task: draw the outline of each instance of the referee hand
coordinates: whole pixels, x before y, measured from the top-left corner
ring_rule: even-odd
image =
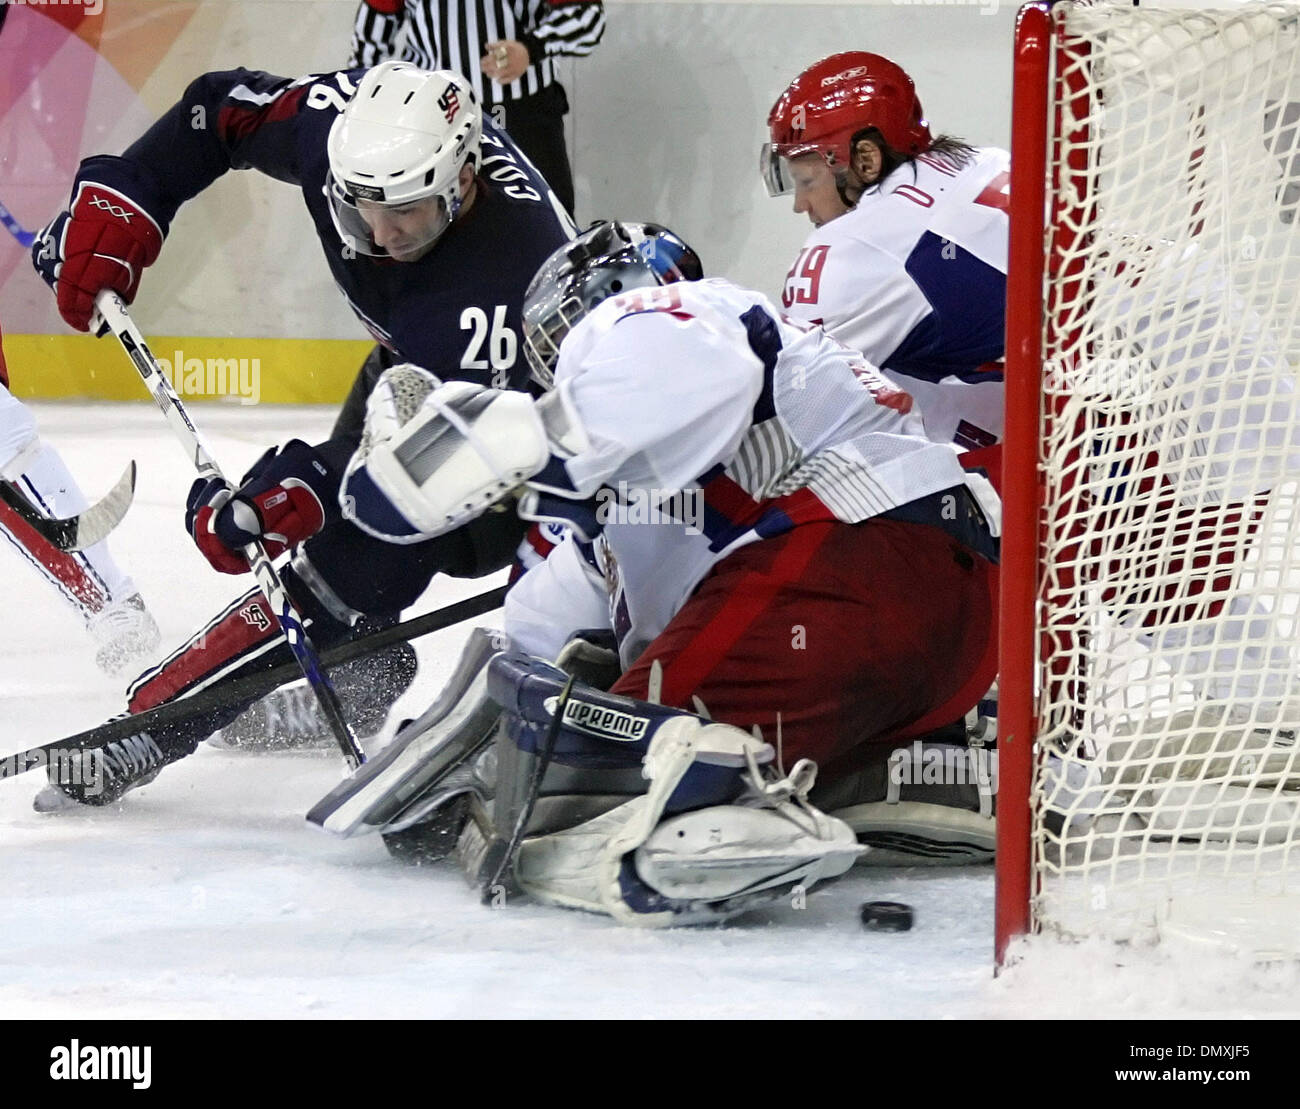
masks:
[[[518,79],[527,70],[529,63],[529,56],[527,48],[517,40],[499,40],[485,44],[485,52],[480,61],[480,67],[483,74],[500,84],[508,84]]]

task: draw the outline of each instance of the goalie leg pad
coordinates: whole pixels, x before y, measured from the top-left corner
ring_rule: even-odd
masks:
[[[682,714],[658,727],[646,752],[644,772],[650,783],[646,793],[580,826],[523,841],[516,861],[515,880],[524,891],[543,903],[603,913],[626,925],[650,927],[717,922],[847,871],[861,851],[847,825],[816,810],[805,799],[816,769],[804,759],[784,780],[760,771],[760,758],[770,762],[770,748],[739,729]],[[664,819],[667,809],[697,765],[715,766],[735,759],[736,804],[708,805]]]
[[[951,866],[990,862],[994,857],[996,838],[995,798],[996,788],[996,753],[981,747],[918,739],[898,748],[876,747],[865,753],[866,764],[818,787],[812,794],[812,802],[851,826],[859,842],[871,849],[859,860],[863,866]]]
[[[428,863],[448,854],[467,815],[469,794],[488,799],[497,783],[496,752],[487,745],[497,730],[502,708],[487,693],[487,663],[505,642],[499,634],[480,628],[472,631],[452,678],[427,711],[399,731],[390,744],[313,807],[307,819],[343,837],[379,831],[393,855]],[[571,784],[574,769],[556,766],[550,789],[566,811],[562,822],[577,823],[608,809],[643,790],[638,759],[632,781],[627,771],[595,772],[603,787],[616,789],[611,800],[594,791],[591,771],[579,786]],[[587,639],[575,638],[557,660],[566,673],[608,658]]]
[[[845,872],[861,852],[850,828],[809,806],[806,795],[817,773],[812,762],[801,760],[788,778],[776,779],[773,748],[742,730],[668,707],[575,685],[565,701],[528,829],[515,860],[514,881],[521,890],[546,903],[603,913],[632,926],[661,926],[722,920],[799,887]],[[498,839],[525,813],[538,752],[546,745],[566,679],[564,670],[516,653],[502,653],[488,667],[488,690],[506,711],[497,746],[498,781],[491,822]],[[463,857],[478,858],[472,840],[464,840]]]
[[[499,648],[496,634],[478,627],[471,633],[456,669],[446,687],[424,714],[404,727],[379,754],[365,763],[312,808],[306,819],[338,835],[351,836],[377,831],[389,836],[434,820],[439,810],[474,787],[469,765],[495,733],[501,709],[487,696],[486,667]]]
[[[646,791],[643,766],[656,732],[673,721],[702,719],[683,710],[604,692],[576,682],[567,700],[527,833],[537,834],[577,825]],[[488,693],[504,709],[504,727],[496,749],[497,768],[494,826],[508,833],[523,808],[534,764],[543,745],[568,676],[563,669],[519,653],[502,653],[488,667]],[[745,754],[737,750],[705,750],[664,803],[667,814],[733,801],[743,786],[736,773],[746,765]],[[771,746],[758,742],[750,754],[763,766],[776,757]]]

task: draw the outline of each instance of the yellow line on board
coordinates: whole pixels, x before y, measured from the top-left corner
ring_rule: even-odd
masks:
[[[369,341],[211,337],[149,336],[150,348],[183,400],[221,400],[227,403],[341,404],[372,345]],[[5,333],[3,342],[14,395],[22,398],[55,399],[150,400],[147,392],[118,343],[110,337],[98,339],[88,335],[28,335]]]

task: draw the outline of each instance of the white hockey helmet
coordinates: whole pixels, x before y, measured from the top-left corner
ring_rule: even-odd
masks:
[[[373,227],[374,213],[388,209],[412,211],[417,203],[436,197],[440,213],[413,231],[420,241],[406,241],[404,254],[432,245],[458,215],[461,204],[459,175],[466,163],[476,168],[480,160],[482,118],[467,80],[452,71],[427,71],[407,62],[386,62],[366,72],[353,97],[331,126],[327,147],[330,171],[325,185],[335,226],[345,244],[359,253],[387,257],[391,251],[376,242]]]

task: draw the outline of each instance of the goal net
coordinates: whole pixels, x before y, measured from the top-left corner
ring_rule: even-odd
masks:
[[[1005,541],[1002,693],[1024,699],[1024,718],[1002,714],[998,943],[1005,943],[1007,900],[1026,900],[1029,928],[1139,942],[1176,933],[1266,954],[1300,953],[1300,291],[1300,4],[1252,4],[1224,10],[1169,10],[1089,3],[1024,9],[1018,26],[1008,360],[1007,524]],[[1004,762],[1024,752],[1028,829],[1019,826]]]

